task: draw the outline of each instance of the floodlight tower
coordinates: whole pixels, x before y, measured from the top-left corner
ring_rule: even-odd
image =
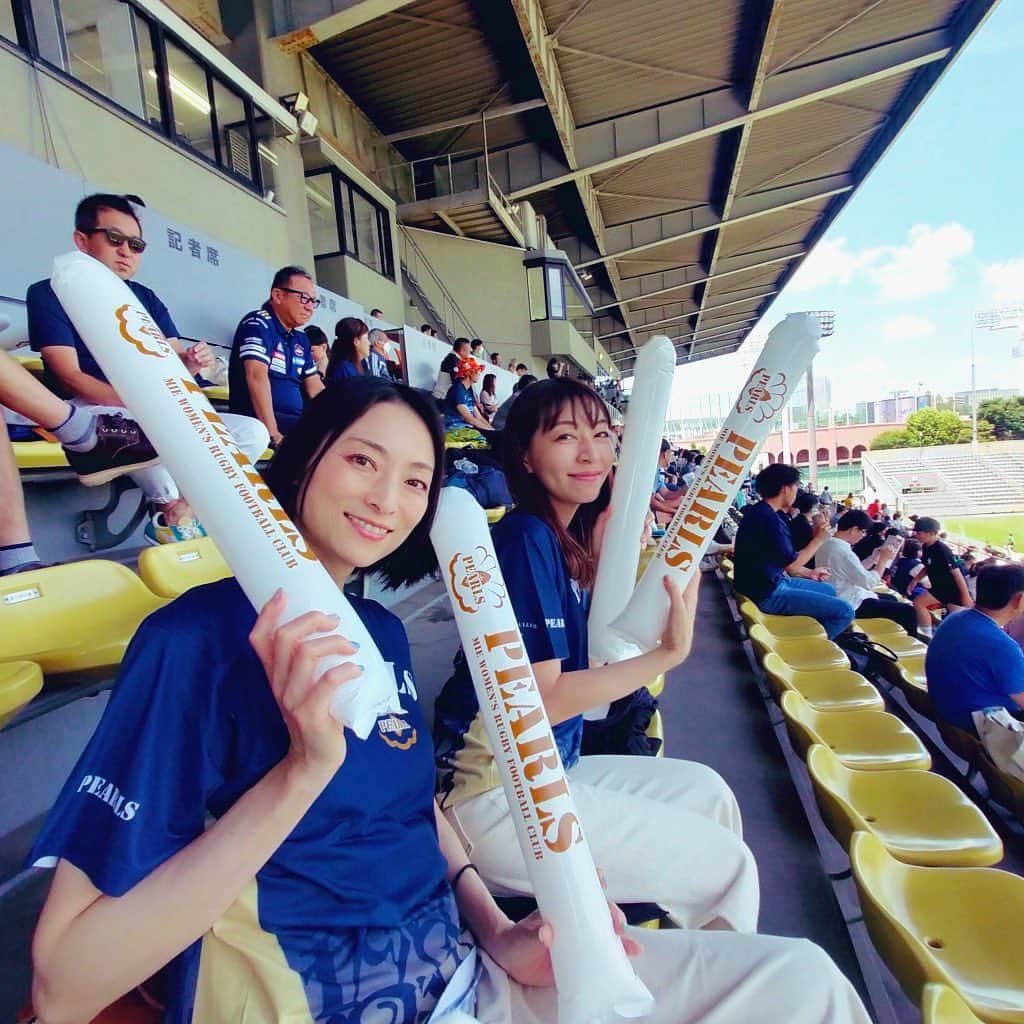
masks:
[[[971,337],[971,406],[972,428],[972,446],[976,447],[978,443],[977,424],[977,410],[975,368],[975,331],[982,328],[991,332],[1018,327],[1024,327],[1024,305],[1014,305],[1005,307],[975,312],[972,322]]]
[[[813,358],[806,372],[808,434],[808,447],[810,471],[810,477],[809,482],[813,491],[817,492],[818,476],[818,467],[816,437],[816,412],[814,390]],[[834,333],[835,323],[835,312],[828,310],[809,311],[810,315],[816,316],[819,320],[822,338],[829,337]]]

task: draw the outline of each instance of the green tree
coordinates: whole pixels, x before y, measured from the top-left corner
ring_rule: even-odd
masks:
[[[911,446],[907,431],[902,429],[892,429],[881,432],[870,442],[870,450],[886,450],[902,448]]]
[[[966,441],[970,439],[970,425],[964,423],[957,414],[951,411],[926,408],[911,414],[907,419],[905,429],[910,447],[919,447],[961,443],[965,440],[964,435],[965,425],[967,429]]]
[[[1024,439],[1024,396],[1005,399],[990,399],[981,403],[977,414],[990,422],[997,440]]]

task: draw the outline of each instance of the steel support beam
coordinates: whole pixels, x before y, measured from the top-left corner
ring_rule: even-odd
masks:
[[[741,223],[850,191],[854,187],[849,175],[838,175],[821,181],[789,186],[742,198],[735,203],[732,217],[722,219],[709,205],[700,209],[653,217],[608,230],[609,242],[613,236],[633,241],[623,248],[576,265],[577,270],[596,264],[620,258],[718,230],[728,225]]]
[[[600,173],[654,155],[822,100],[838,96],[943,60],[950,54],[950,39],[944,30],[921,34],[772,75],[764,82],[757,110],[749,111],[746,100],[732,86],[575,130],[576,166],[564,165],[559,169],[534,143],[512,148],[506,152],[509,172],[510,198],[514,201],[588,175]],[[516,6],[528,0],[511,0]]]
[[[273,19],[276,43],[285,53],[299,53],[333,37],[349,31],[379,17],[392,13],[410,4],[413,0],[331,0],[325,5],[321,0],[273,0]],[[326,5],[331,13],[322,15]]]
[[[393,143],[437,133],[451,129],[477,125],[483,120],[492,120],[525,112],[546,106],[546,100],[538,98],[504,106],[489,108],[475,114],[443,120],[383,136],[385,142]]]

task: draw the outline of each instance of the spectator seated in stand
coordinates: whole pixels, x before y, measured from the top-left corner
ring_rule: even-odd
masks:
[[[866,569],[874,569],[879,557],[878,553],[885,541],[885,525],[872,519],[869,514],[868,521],[869,525],[867,530],[853,546],[854,553]]]
[[[473,338],[470,344],[470,353],[473,358],[485,364],[488,360],[487,351],[481,338]]]
[[[922,516],[917,518],[914,527],[914,537],[923,545],[922,560],[925,567],[929,591],[914,598],[915,605],[928,615],[933,610],[956,610],[960,608],[968,608],[973,605],[965,578],[952,551],[939,537],[941,524],[932,517]],[[929,625],[922,628],[924,635],[930,635],[934,627]],[[923,576],[919,581],[924,584]]]
[[[135,422],[120,415],[96,414],[58,398],[6,353],[0,352],[0,404],[54,435],[63,447],[70,466],[86,485],[99,485],[122,475],[156,465],[158,456]],[[31,539],[19,471],[11,446],[6,440],[0,440],[0,577],[40,568],[42,564]]]
[[[503,430],[513,404],[520,393],[527,387],[537,382],[537,378],[531,374],[526,374],[519,377],[514,386],[510,397],[502,403],[493,417],[492,424],[494,430]]]
[[[362,319],[354,317],[344,317],[338,321],[335,327],[335,338],[331,348],[331,353],[326,376],[328,383],[336,383],[347,378],[371,376],[366,367],[370,351],[369,328]]]
[[[914,603],[918,597],[928,596],[928,589],[920,581],[925,574],[925,568],[921,560],[921,545],[916,539],[908,538],[903,543],[901,551],[889,569],[889,585],[900,597],[908,599]],[[930,627],[932,622],[929,612],[915,603],[915,614],[919,634],[923,627]]]
[[[477,361],[468,357],[459,361],[455,371],[456,378],[445,397],[444,410],[446,443],[452,446],[471,446],[482,447],[489,445],[488,436],[494,432],[492,426],[477,409],[473,386],[479,379],[484,369]]]
[[[882,584],[882,574],[898,552],[900,543],[896,537],[897,544],[885,543],[879,549],[879,555],[875,570],[866,570],[854,551],[852,546],[868,532],[871,522],[866,513],[858,510],[849,510],[840,517],[835,535],[822,544],[816,556],[816,564],[830,570],[830,578],[838,596],[856,609],[856,617],[862,619],[889,619],[898,623],[911,635],[916,635],[917,618],[913,607],[890,596],[878,595],[873,588]]]
[[[179,339],[179,331],[166,306],[152,290],[133,280],[147,245],[144,239],[139,200],[133,204],[129,197],[95,193],[82,199],[75,210],[73,240],[76,247],[108,268],[125,283],[181,358],[184,370],[192,377],[215,365],[211,351],[203,341],[186,349]],[[54,393],[98,417],[127,417],[125,404],[110,383],[69,318],[47,278],[31,285],[26,294],[28,329],[32,347],[40,353],[44,364],[44,382]],[[160,543],[206,536],[189,505],[164,467],[156,463],[130,475],[152,506],[153,513],[145,531],[149,543]],[[255,462],[267,447],[267,432],[260,423],[248,416],[223,416],[239,447]]]
[[[818,511],[818,501],[813,494],[803,489],[797,495],[789,514],[787,523],[794,550],[800,551],[810,543],[814,535],[814,527],[813,520]],[[807,569],[812,569],[816,567],[815,559],[811,557],[806,564]]]
[[[1004,708],[1019,718],[1024,707],[1024,651],[1006,632],[1006,627],[1024,613],[1024,567],[1015,565],[986,565],[978,572],[977,605],[949,616],[936,628],[925,659],[928,693],[936,713],[941,720],[977,736],[972,713],[995,707]]]
[[[470,349],[470,343],[468,339],[460,337],[456,339],[452,346],[452,351],[444,356],[439,368],[433,392],[433,396],[443,412],[445,398],[456,379],[456,369],[460,361],[469,357]]]
[[[496,395],[496,383],[497,379],[495,373],[488,373],[484,375],[479,395],[479,402],[481,414],[492,424],[499,405]]]
[[[326,377],[330,346],[329,341],[325,333],[318,326],[310,324],[305,329],[312,357],[322,381]]]
[[[568,366],[563,360],[556,356],[552,356],[548,361],[546,368],[546,374],[548,379],[554,379],[560,377],[568,376]]]
[[[514,371],[520,377],[527,373],[528,373],[528,366],[524,363],[520,362],[515,364]]]
[[[272,281],[269,300],[260,308],[245,315],[236,330],[229,365],[229,403],[232,411],[257,416],[268,430],[271,444],[274,448],[293,426],[302,412],[305,398],[315,397],[324,387],[316,366],[308,337],[301,328],[306,324],[319,304],[312,279],[302,267],[288,266],[277,271]]]
[[[389,380],[393,379],[388,363],[392,361],[389,357],[389,343],[386,333],[382,330],[374,328],[368,332],[369,351],[364,360],[363,367],[364,371],[370,375]]]
[[[680,488],[672,484],[667,480],[666,475],[672,454],[671,446],[667,440],[662,438],[658,466],[653,486],[650,504],[651,511],[656,515],[661,514],[673,516],[685,493],[686,487]]]
[[[821,623],[831,640],[847,629],[855,616],[852,606],[838,597],[834,588],[828,581],[828,569],[807,570],[806,564],[816,553],[829,535],[824,523],[817,528],[810,543],[798,553],[793,547],[788,527],[782,516],[792,505],[798,493],[800,474],[796,468],[783,463],[767,466],[756,478],[755,487],[763,500],[746,508],[735,537],[734,584],[737,591],[754,602],[761,611],[769,614],[810,616]]]
[[[491,365],[501,368],[500,354],[495,351],[490,354],[490,361]]]

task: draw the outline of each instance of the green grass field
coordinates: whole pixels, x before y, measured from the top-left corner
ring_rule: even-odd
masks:
[[[943,517],[941,521],[944,530],[987,543],[1000,546],[1005,544],[1009,535],[1013,535],[1017,551],[1024,547],[1024,514],[949,518]]]

